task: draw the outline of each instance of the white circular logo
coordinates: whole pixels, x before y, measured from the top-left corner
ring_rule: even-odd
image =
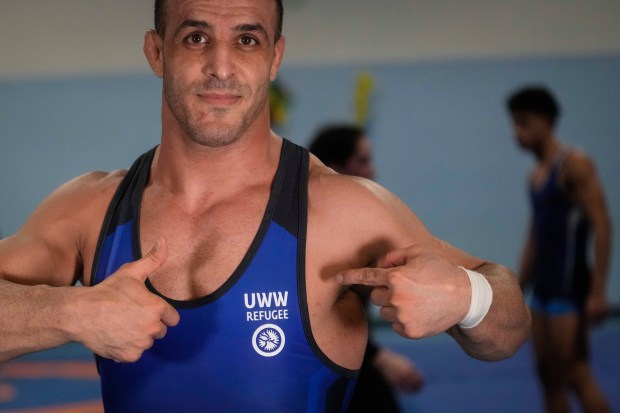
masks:
[[[280,353],[284,347],[285,343],[285,336],[283,330],[275,324],[266,324],[257,328],[252,337],[252,345],[257,353],[265,357],[273,357]]]

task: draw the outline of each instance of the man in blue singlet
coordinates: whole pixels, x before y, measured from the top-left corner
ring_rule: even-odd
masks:
[[[16,234],[0,241],[0,361],[76,340],[96,353],[104,405],[107,412],[342,412],[346,409],[364,353],[368,333],[364,310],[353,284],[372,287],[371,300],[381,307],[381,316],[406,338],[420,338],[448,332],[470,356],[488,361],[509,357],[527,337],[531,319],[514,275],[507,268],[472,256],[432,236],[403,201],[370,180],[338,175],[305,150],[271,131],[268,97],[269,84],[278,73],[285,49],[281,0],[156,0],[154,29],[145,34],[144,53],[155,75],[162,79],[161,143],[139,157],[129,170],[88,173],[67,183],[48,196]],[[85,287],[73,287],[79,280]]]
[[[518,144],[536,157],[537,163],[530,176],[530,194],[533,210],[532,223],[522,257],[520,272],[520,282],[523,288],[531,285],[533,290],[531,305],[535,346],[539,375],[544,391],[547,412],[568,412],[568,391],[574,391],[586,412],[609,412],[607,403],[592,374],[589,364],[588,323],[600,322],[608,312],[605,291],[611,245],[611,227],[603,190],[591,159],[582,151],[566,146],[555,136],[554,129],[559,113],[559,106],[550,92],[544,87],[533,86],[516,91],[508,100],[507,105],[511,115]],[[594,236],[594,258],[592,268],[588,261],[588,238],[591,232]]]

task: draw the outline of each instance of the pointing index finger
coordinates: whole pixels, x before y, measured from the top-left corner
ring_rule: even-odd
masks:
[[[343,271],[337,275],[337,281],[343,285],[355,285],[378,286],[387,286],[387,276],[388,270],[380,268],[375,268],[365,267],[367,268],[354,269]]]
[[[391,251],[386,254],[381,258],[377,262],[377,266],[383,268],[388,268],[400,266],[404,265],[410,260],[419,255],[421,251],[421,246],[414,244],[407,247]]]

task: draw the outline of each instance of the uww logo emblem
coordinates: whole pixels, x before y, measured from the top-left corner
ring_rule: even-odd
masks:
[[[266,324],[257,328],[254,333],[252,339],[252,343],[255,350],[258,354],[267,357],[273,357],[280,353],[284,347],[285,343],[285,336],[283,330],[275,324]]]

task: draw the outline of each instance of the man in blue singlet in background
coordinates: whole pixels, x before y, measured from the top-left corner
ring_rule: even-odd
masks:
[[[593,161],[582,151],[563,144],[555,135],[554,128],[560,112],[558,104],[550,92],[543,87],[528,87],[515,92],[508,100],[507,105],[513,121],[515,135],[519,145],[536,157],[537,162],[531,174],[529,183],[533,214],[528,238],[523,252],[520,271],[520,283],[522,287],[533,286],[533,295],[531,303],[533,332],[538,371],[544,391],[547,412],[565,412],[569,411],[568,392],[574,391],[585,412],[609,412],[609,407],[592,374],[589,363],[588,325],[603,320],[608,311],[605,290],[611,246],[611,226],[602,186],[597,175]],[[593,267],[588,264],[588,236],[594,234],[594,254]]]

